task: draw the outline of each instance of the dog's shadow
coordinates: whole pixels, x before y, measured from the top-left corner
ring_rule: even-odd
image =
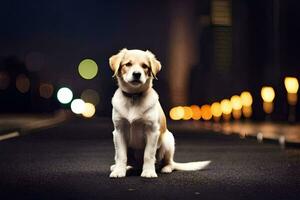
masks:
[[[142,169],[140,168],[134,168],[127,170],[126,175],[127,176],[140,176],[142,172]]]

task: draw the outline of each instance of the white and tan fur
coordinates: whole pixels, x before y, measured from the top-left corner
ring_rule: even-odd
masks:
[[[210,161],[183,163],[178,163],[173,160],[175,149],[175,144],[173,134],[167,130],[166,123],[166,118],[159,101],[158,95],[152,87],[152,82],[156,75],[161,69],[161,64],[150,51],[134,50],[123,49],[117,54],[112,56],[109,60],[110,66],[114,73],[114,75],[117,79],[119,88],[116,91],[112,99],[113,110],[112,113],[112,118],[114,125],[113,138],[115,150],[115,164],[111,166],[111,170],[110,177],[114,178],[126,176],[126,171],[131,168],[127,153],[129,148],[135,151],[134,155],[136,160],[141,160],[143,166],[141,176],[148,178],[158,177],[155,168],[155,161],[163,161],[164,165],[160,172],[165,173],[169,173],[175,170],[184,170],[189,171],[202,169],[208,165]]]

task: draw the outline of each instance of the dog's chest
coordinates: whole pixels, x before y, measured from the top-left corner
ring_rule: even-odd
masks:
[[[125,133],[128,146],[137,149],[143,149],[145,146],[146,131],[152,130],[153,127],[156,121],[158,121],[156,109],[157,97],[156,95],[149,95],[142,99],[137,100],[133,100],[130,98],[124,97],[121,92],[116,92],[116,93],[112,100],[113,108],[113,118],[115,125],[119,126],[121,130]]]
[[[124,118],[131,124],[136,121],[143,121],[146,117],[147,112],[153,107],[153,103],[148,101],[144,99],[140,99],[136,100],[129,98],[128,98],[121,96],[121,97],[118,102],[113,105],[121,117],[122,118]]]
[[[140,121],[141,124],[143,120],[143,115],[144,115],[143,111],[140,106],[131,105],[127,105],[126,109],[125,110],[125,117],[129,123],[133,124],[133,122],[138,121]]]

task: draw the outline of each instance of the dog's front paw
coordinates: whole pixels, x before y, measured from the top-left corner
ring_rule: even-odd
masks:
[[[148,178],[154,178],[158,177],[155,171],[156,170],[143,170],[142,175],[141,173],[141,177]]]
[[[122,169],[117,169],[119,168],[114,167],[113,171],[111,172],[109,177],[112,178],[119,178],[127,176],[126,175],[126,168]]]

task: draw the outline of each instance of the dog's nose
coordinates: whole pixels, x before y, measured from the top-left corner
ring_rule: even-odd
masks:
[[[133,72],[133,75],[134,79],[139,79],[141,77],[141,73],[139,72]]]

